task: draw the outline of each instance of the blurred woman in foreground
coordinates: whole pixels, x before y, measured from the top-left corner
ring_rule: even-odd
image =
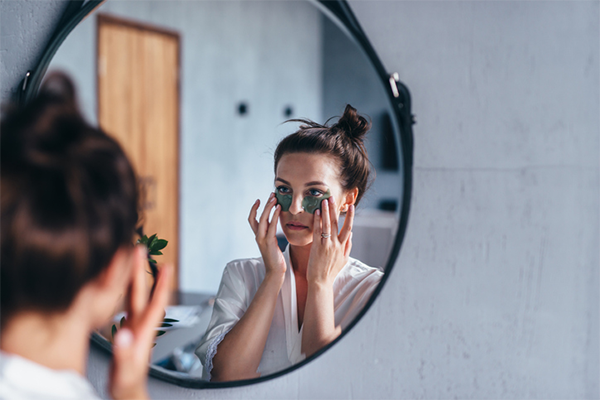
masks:
[[[23,108],[8,111],[1,122],[1,297],[0,392],[5,399],[91,399],[99,397],[84,376],[91,332],[110,321],[120,300],[126,296],[127,323],[115,336],[109,390],[114,399],[149,399],[146,388],[149,357],[155,335],[154,327],[159,325],[166,305],[172,269],[169,265],[162,268],[151,301],[145,281],[146,248],[132,245],[138,217],[138,192],[133,168],[119,145],[102,131],[87,124],[75,106],[75,91],[69,78],[57,73],[48,79],[36,99]]]

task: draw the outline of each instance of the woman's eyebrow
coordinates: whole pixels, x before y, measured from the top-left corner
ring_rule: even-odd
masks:
[[[320,181],[310,181],[312,182],[307,182],[305,185],[305,187],[314,186],[318,186],[318,185],[327,187],[327,186],[324,182]],[[285,184],[291,186],[291,184],[287,181],[279,177],[276,177],[275,181],[280,181]]]
[[[313,181],[306,183],[305,186],[314,186],[316,185],[327,186],[324,182],[318,181]]]

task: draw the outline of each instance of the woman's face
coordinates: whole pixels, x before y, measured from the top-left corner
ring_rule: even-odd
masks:
[[[276,170],[275,184],[277,193],[292,196],[292,202],[288,211],[281,212],[280,223],[286,237],[291,245],[304,246],[313,242],[313,226],[314,214],[309,213],[302,208],[302,200],[307,196],[320,198],[329,190],[332,198],[335,198],[336,206],[335,213],[338,218],[341,211],[345,211],[349,204],[353,203],[354,196],[347,196],[340,183],[339,168],[337,161],[334,157],[324,154],[298,153],[287,153],[281,157]],[[352,198],[349,203],[348,197]]]

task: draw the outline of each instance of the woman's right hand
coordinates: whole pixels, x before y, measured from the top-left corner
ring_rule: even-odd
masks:
[[[213,358],[213,368],[211,372],[213,381],[226,381],[256,378],[260,376],[258,370],[271,326],[278,296],[285,277],[286,265],[284,257],[278,246],[276,235],[277,225],[282,206],[276,204],[275,194],[271,194],[258,221],[257,214],[260,203],[259,199],[252,206],[248,220],[253,231],[262,256],[266,271],[265,277],[241,318],[225,336],[218,346],[217,351]],[[273,216],[269,222],[269,215],[274,209]]]
[[[275,194],[272,192],[262,213],[259,220],[256,219],[259,206],[261,201],[257,199],[251,209],[248,220],[255,235],[255,238],[264,261],[267,275],[272,274],[283,277],[286,270],[286,266],[285,259],[278,245],[276,234],[278,220],[281,210],[281,206],[277,204]],[[270,222],[269,216],[273,208],[276,208]]]
[[[115,335],[113,350],[113,361],[110,376],[109,390],[114,400],[150,399],[147,392],[147,384],[150,355],[156,335],[156,327],[160,326],[169,298],[171,282],[173,278],[173,269],[171,265],[166,265],[161,268],[153,295],[149,300],[149,289],[146,284],[147,249],[143,246],[137,246],[135,250],[131,279],[129,283],[127,300],[127,319],[123,327]]]

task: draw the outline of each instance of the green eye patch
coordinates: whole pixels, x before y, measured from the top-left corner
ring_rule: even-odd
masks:
[[[325,200],[332,196],[329,189],[321,197],[307,196],[303,198],[302,204],[302,208],[309,213],[312,214],[318,209],[320,209],[321,203],[324,199]],[[276,192],[277,203],[281,205],[281,211],[288,211],[292,203],[292,195],[282,194]]]
[[[302,204],[302,208],[309,213],[312,214],[318,209],[321,209],[321,201],[328,199],[331,195],[329,188],[326,193],[322,194],[324,195],[320,197],[307,196],[303,198]]]
[[[288,211],[291,205],[292,201],[292,197],[291,195],[287,195],[281,194],[277,191],[276,192],[277,204],[281,205],[281,210],[284,211]]]

